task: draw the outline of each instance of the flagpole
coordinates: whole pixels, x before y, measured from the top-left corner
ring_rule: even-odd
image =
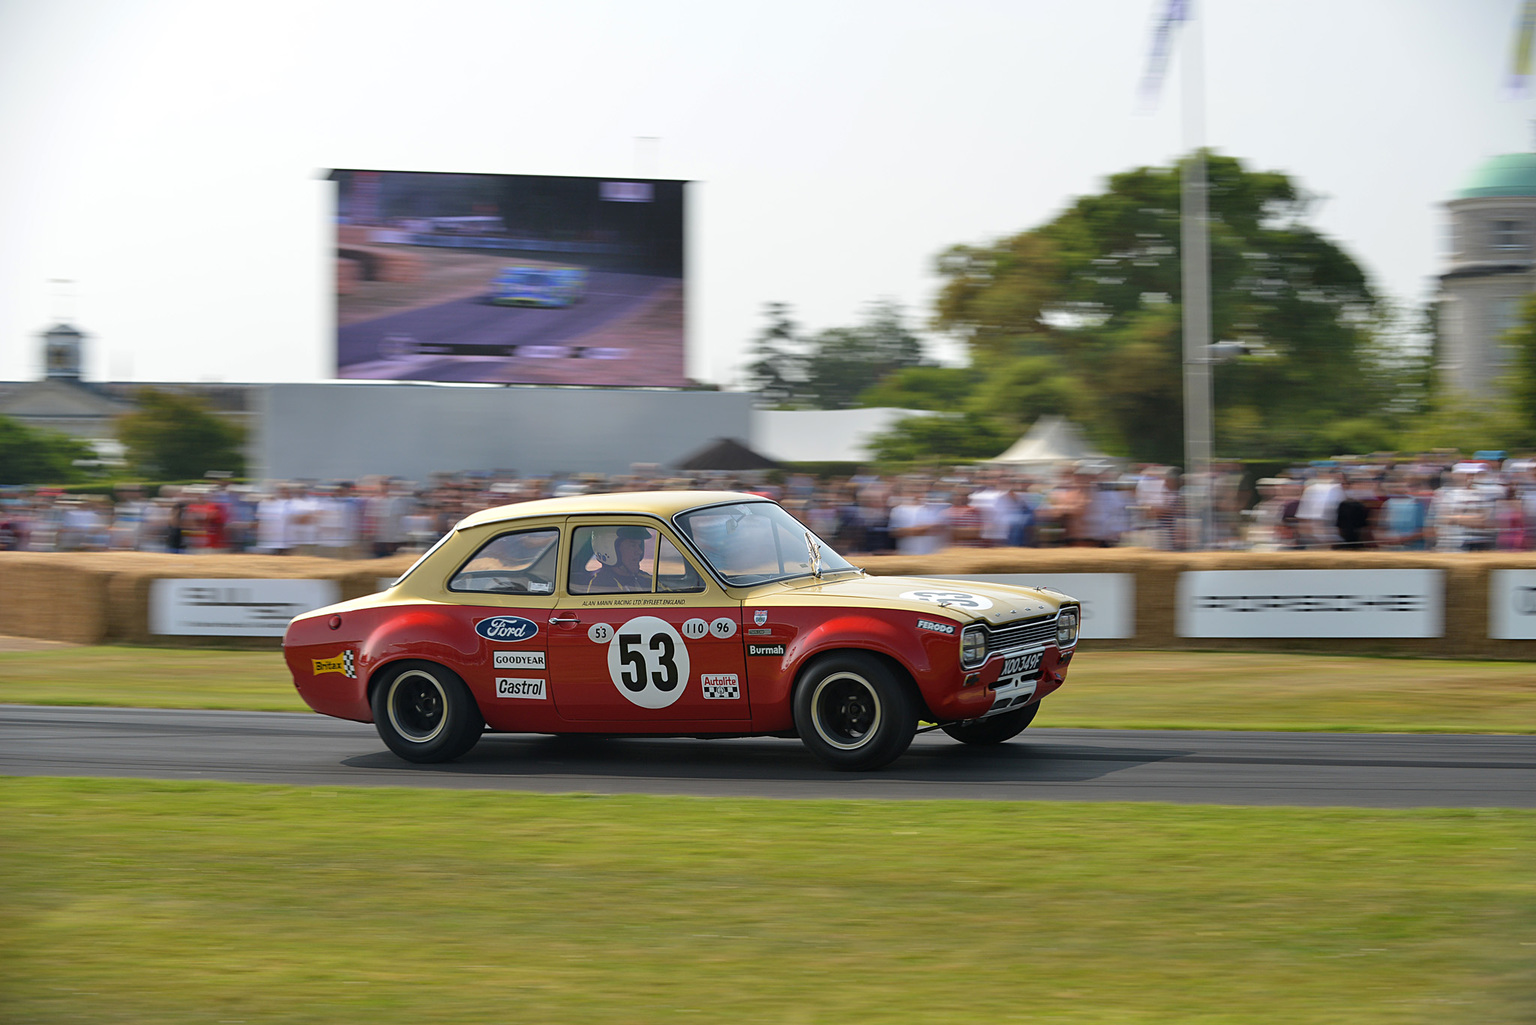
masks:
[[[1183,74],[1184,130],[1187,153],[1181,175],[1181,216],[1184,430],[1185,438],[1184,515],[1194,528],[1188,540],[1192,548],[1207,548],[1211,539],[1212,384],[1210,370],[1210,273],[1206,176],[1203,148],[1203,55],[1199,20],[1189,15],[1184,25]]]

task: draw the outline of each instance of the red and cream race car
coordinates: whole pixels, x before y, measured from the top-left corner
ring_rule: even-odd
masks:
[[[995,744],[1014,737],[1032,722],[1042,698],[1060,687],[1078,638],[1080,603],[1053,590],[907,577],[870,577],[837,555],[779,505],[749,493],[657,492],[574,496],[498,507],[470,515],[436,543],[387,590],[297,616],[285,632],[284,654],[301,698],[320,713],[374,724],[387,747],[414,762],[445,761],[466,753],[485,732],[799,737],[815,756],[837,769],[868,770],[887,764],[905,752],[920,724],[932,724],[966,744]]]

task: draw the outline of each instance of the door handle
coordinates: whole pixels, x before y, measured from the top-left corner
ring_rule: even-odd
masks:
[[[580,622],[580,617],[552,617],[547,621],[552,624],[563,623],[569,623],[574,624]]]

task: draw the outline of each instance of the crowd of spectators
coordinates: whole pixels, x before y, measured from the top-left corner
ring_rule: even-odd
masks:
[[[510,472],[438,475],[424,485],[381,476],[352,481],[239,484],[217,481],[162,489],[152,497],[133,485],[119,487],[113,495],[70,495],[56,489],[14,488],[0,493],[0,550],[66,551],[241,552],[363,558],[422,550],[465,515],[480,509],[550,496],[660,488],[745,490],[776,498],[839,552],[925,554],[951,547],[1137,546],[1168,550],[1199,548],[1361,548],[1468,550],[1530,550],[1536,547],[1536,460],[1432,461],[1317,463],[1248,484],[1237,466],[1219,466],[1210,481],[1211,517],[1205,525],[1193,520],[1180,473],[1168,467],[1119,468],[1103,462],[1058,465],[1025,473],[986,467],[960,468],[945,474],[886,476],[864,473],[828,481],[795,474],[771,480],[764,474],[709,473],[677,478],[646,469],[620,476],[521,477]]]

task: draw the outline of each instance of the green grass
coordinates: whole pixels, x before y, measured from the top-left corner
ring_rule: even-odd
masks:
[[[1187,652],[1084,652],[1074,660],[1065,687],[1046,701],[1037,722],[1041,726],[1423,732],[1536,733],[1536,665],[1517,662],[1469,662],[1334,656]],[[0,653],[0,703],[19,703],[305,711],[277,652],[95,647],[81,647],[22,653]]]
[[[0,1021],[27,1022],[563,1023],[709,1022],[876,1023],[1434,1023],[1530,1022],[1536,1006],[1536,813],[1525,811],[1370,811],[1053,803],[768,801],[630,797],[582,798],[474,792],[33,779],[0,779]]]

